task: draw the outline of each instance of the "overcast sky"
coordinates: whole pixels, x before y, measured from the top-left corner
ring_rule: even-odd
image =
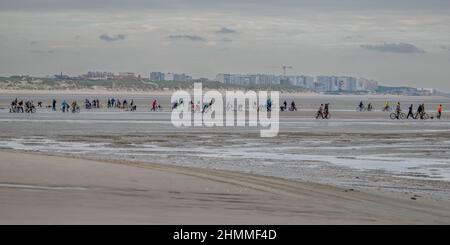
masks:
[[[290,74],[323,75],[351,75],[375,79],[389,85],[406,85],[420,87],[434,87],[450,92],[450,0],[316,0],[312,1],[302,0],[229,0],[225,1],[211,0],[126,0],[0,0],[0,75],[24,74],[45,75],[62,72],[67,74],[76,75],[90,70],[109,71],[132,71],[147,77],[151,71],[168,71],[189,73],[196,77],[214,78],[217,73],[282,73],[280,65],[293,65]]]

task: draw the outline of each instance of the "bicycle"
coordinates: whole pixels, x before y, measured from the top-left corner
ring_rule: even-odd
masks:
[[[393,120],[398,119],[405,120],[406,118],[406,114],[402,112],[398,112],[400,113],[392,113],[390,114],[390,118]]]
[[[323,119],[330,119],[331,117],[330,113],[328,112],[329,113],[325,113],[318,111],[315,118],[318,119],[321,117]]]
[[[359,107],[359,105],[356,109],[357,112],[365,112],[367,109],[365,106]]]
[[[25,111],[27,113],[35,113],[36,111],[36,109],[33,105],[32,107],[26,108]]]
[[[72,109],[72,113],[80,113],[80,108],[81,107],[77,106],[76,107]]]
[[[414,119],[420,119],[425,120],[430,119],[430,115],[429,115],[425,112],[421,113],[420,115],[420,113],[416,113],[414,117]]]
[[[383,112],[387,112],[392,111],[392,108],[390,106],[386,106],[383,108]]]

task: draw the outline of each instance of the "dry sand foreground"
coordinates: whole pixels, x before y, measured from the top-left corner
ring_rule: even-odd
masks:
[[[377,193],[373,194],[346,190],[318,184],[295,182],[266,177],[221,171],[183,168],[153,164],[141,164],[102,162],[89,160],[0,151],[0,224],[450,224],[450,204],[445,201],[414,200]]]

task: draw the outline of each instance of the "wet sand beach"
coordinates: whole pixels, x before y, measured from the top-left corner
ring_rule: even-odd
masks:
[[[425,103],[431,115],[437,103],[443,103],[445,109],[450,103],[450,99],[441,97],[325,96],[296,96],[284,95],[282,99],[296,100],[299,112],[280,112],[280,132],[276,138],[260,138],[260,127],[213,127],[175,128],[170,121],[170,96],[163,94],[115,94],[116,98],[134,100],[138,107],[136,112],[104,108],[89,110],[82,109],[80,113],[64,113],[40,107],[35,114],[9,113],[7,109],[13,98],[30,98],[48,105],[52,99],[83,102],[85,98],[99,97],[102,104],[113,95],[109,94],[40,93],[36,94],[19,92],[0,94],[0,112],[1,190],[0,221],[7,223],[140,223],[200,224],[245,223],[307,224],[390,223],[422,224],[449,223],[448,210],[450,199],[450,122],[445,113],[442,120],[390,120],[388,113],[378,110],[384,102],[400,100],[404,105],[410,103]],[[314,120],[316,105],[330,101],[332,116],[330,120]],[[355,107],[360,100],[371,101],[377,109],[373,112],[356,112]],[[149,105],[155,97],[165,108],[160,112],[151,112]],[[222,195],[229,192],[234,195],[230,200]],[[208,194],[211,189],[220,194],[216,196]],[[175,180],[173,187],[166,179]],[[50,209],[58,214],[52,216]]]
[[[448,224],[450,220],[449,202],[436,202],[423,199],[413,200],[380,193],[374,194],[311,183],[305,183],[225,171],[209,170],[150,164],[140,164],[117,161],[113,163],[79,159],[0,151],[0,224],[7,224]]]

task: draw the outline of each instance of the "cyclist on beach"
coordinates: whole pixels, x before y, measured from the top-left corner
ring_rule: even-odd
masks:
[[[286,99],[283,103],[283,106],[281,107],[281,111],[286,111],[287,109],[287,103]]]
[[[35,108],[33,101],[26,101],[25,104],[25,112],[29,113],[33,113],[33,111]]]
[[[415,119],[419,118],[417,117],[422,117],[422,104],[419,104],[418,108],[417,109],[416,116],[415,114]]]
[[[398,102],[396,107],[396,111],[397,119],[399,119],[400,114],[402,110],[401,111],[401,106],[400,102]]]
[[[425,113],[426,115],[425,108],[425,104],[421,104],[421,114],[420,115],[421,119],[425,119]]]
[[[205,103],[203,107],[202,113],[205,113],[214,103],[214,99],[212,99],[209,103]]]
[[[389,101],[386,101],[384,106],[383,111],[389,111],[390,109],[390,105]]]
[[[17,103],[18,107],[18,111],[21,111],[22,114],[24,111],[23,107],[24,103],[23,100],[21,100]]]
[[[78,106],[76,101],[74,101],[71,103],[72,113],[73,113],[77,112]]]
[[[17,97],[15,100],[11,102],[11,107],[10,112],[18,113],[19,111],[18,102]]]
[[[362,111],[364,109],[364,105],[363,101],[360,101],[359,106],[359,111]]]
[[[87,99],[85,99],[85,108],[87,109],[91,109],[92,106],[90,101]]]
[[[61,108],[63,113],[67,111],[68,111],[69,107],[69,104],[64,100],[61,104]]]
[[[267,99],[267,106],[266,104],[267,110],[267,111],[271,111],[272,105],[272,101],[270,97]]]
[[[297,109],[296,105],[294,101],[291,102],[290,111],[297,111]]]
[[[11,102],[10,112],[16,112],[16,102],[14,101]]]

